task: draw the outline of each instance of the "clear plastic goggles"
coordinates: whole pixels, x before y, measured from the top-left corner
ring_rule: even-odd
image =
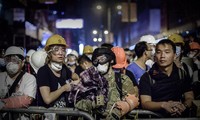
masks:
[[[66,47],[64,46],[53,46],[50,50],[49,52],[53,52],[52,53],[57,55],[58,54],[64,54],[65,56],[66,52]]]
[[[98,56],[93,62],[93,63],[96,67],[98,64],[102,64],[100,65],[104,64],[110,60],[104,55],[100,56]]]
[[[9,56],[5,56],[5,59],[4,57],[6,64],[10,62],[17,63],[17,64],[21,61],[23,61],[16,55],[7,55]]]

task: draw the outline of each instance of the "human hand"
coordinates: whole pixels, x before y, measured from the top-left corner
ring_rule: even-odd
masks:
[[[61,87],[65,88],[64,89],[64,91],[68,92],[71,91],[71,87],[70,83],[67,83]]]
[[[181,113],[187,108],[184,106],[185,105],[180,102],[173,102],[174,106],[173,108],[174,110],[174,114],[173,112],[172,116],[177,115],[181,115]]]

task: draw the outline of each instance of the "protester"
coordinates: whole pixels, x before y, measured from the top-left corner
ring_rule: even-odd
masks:
[[[111,49],[115,55],[116,57],[116,64],[112,66],[112,67],[115,72],[115,73],[119,73],[126,74],[132,81],[134,86],[137,86],[138,85],[132,72],[126,69],[126,68],[128,65],[125,53],[123,48],[118,46],[114,46],[116,47],[112,47]]]
[[[22,70],[25,61],[24,58],[24,51],[22,48],[15,46],[11,46],[6,49],[5,54],[6,71],[0,73],[0,99],[1,104],[0,108],[27,108],[32,102],[35,98],[37,85],[36,84],[36,78],[32,75]],[[3,117],[6,119],[8,119],[8,114]]]
[[[155,57],[156,61],[150,70],[143,75],[140,80],[139,89],[139,90],[141,101],[142,108],[145,109],[160,113],[162,115],[165,117],[180,117],[184,115],[184,111],[189,110],[186,108],[190,108],[192,104],[192,100],[194,99],[193,93],[191,87],[191,81],[189,80],[190,76],[184,72],[181,68],[178,68],[174,62],[176,58],[176,47],[174,43],[170,40],[168,39],[163,39],[156,44],[156,52]]]
[[[117,77],[115,73],[112,68],[112,64],[113,66],[116,62],[116,58],[114,53],[108,48],[97,48],[93,53],[92,61],[94,65],[102,76],[105,77],[108,82],[108,101],[106,105],[105,111],[100,113],[103,116],[107,118],[105,119],[119,119],[123,117],[127,113],[138,106],[139,105],[138,98],[138,93],[135,89],[130,78],[124,74],[119,74],[121,75]]]
[[[38,98],[37,103],[38,101],[38,106],[51,107],[65,107],[70,106],[68,103],[67,97],[71,89],[71,84],[76,84],[74,83],[79,81],[79,80],[78,76],[74,73],[71,72],[64,64],[64,60],[66,52],[66,48],[69,46],[66,43],[65,39],[61,36],[57,34],[55,34],[48,38],[48,39],[45,46],[45,50],[47,53],[47,58],[46,63],[44,66],[40,67],[37,73],[37,78],[38,90]]]
[[[131,71],[135,78],[137,85],[139,85],[140,79],[143,74],[147,71],[148,71],[150,67],[145,64],[147,60],[151,59],[151,54],[152,50],[150,45],[144,41],[142,42],[138,42],[135,47],[135,53],[137,57],[137,59],[135,61],[128,65],[127,69],[126,67],[127,70]]]

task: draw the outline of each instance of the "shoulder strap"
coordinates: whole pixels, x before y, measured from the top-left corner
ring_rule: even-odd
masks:
[[[117,89],[120,95],[120,98],[121,100],[123,95],[122,94],[122,86],[121,75],[120,71],[119,73],[117,72],[115,72],[115,80],[117,85]]]
[[[186,63],[183,62],[182,64],[183,66],[183,70],[184,68],[185,72],[189,74],[190,73],[189,70],[188,65],[187,67]]]
[[[25,73],[23,70],[17,77],[12,85],[6,95],[5,98],[12,96],[11,95],[14,91],[17,85],[22,77]]]

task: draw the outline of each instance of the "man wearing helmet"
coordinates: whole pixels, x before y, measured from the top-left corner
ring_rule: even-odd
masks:
[[[115,59],[116,59],[115,55],[112,51],[111,49],[107,48],[98,48],[93,51],[92,61],[93,65],[97,67],[97,69],[103,77],[105,77],[108,82],[108,87],[109,85],[108,92],[108,99],[109,97],[106,107],[105,112],[103,112],[103,116],[107,117],[107,119],[113,119],[111,118],[118,119],[125,115],[125,114],[133,109],[138,106],[139,102],[138,101],[138,94],[133,85],[132,82],[129,77],[124,74],[120,74],[122,75],[117,78],[116,79],[115,74],[112,68],[112,64],[113,66],[116,62]],[[129,106],[131,107],[126,107]]]
[[[77,79],[79,79],[77,75],[72,73],[64,64],[64,60],[66,52],[66,48],[68,47],[64,38],[57,34],[55,34],[48,38],[47,42],[45,46],[45,50],[47,53],[47,57],[46,64],[40,68],[39,69],[37,73],[37,82],[39,90],[38,93],[38,98],[37,103],[38,101],[38,106],[51,107],[64,107],[68,106],[67,101],[67,95],[71,89],[71,85],[69,84],[74,84],[80,80]],[[72,79],[72,82],[69,81]],[[77,80],[78,81],[73,81],[73,80]]]
[[[78,63],[78,58],[79,56],[77,51],[76,50],[72,50],[66,57],[65,60],[65,64],[69,67],[72,72],[75,72],[75,70],[78,64],[77,61]]]
[[[1,104],[0,109],[3,107],[3,108],[17,108],[28,107],[32,102],[35,98],[36,94],[36,86],[37,88],[36,82],[36,78],[32,75],[28,73],[23,71],[22,69],[24,65],[25,60],[24,59],[24,50],[21,48],[16,46],[12,46],[8,48],[7,47],[5,54],[6,71],[0,73],[0,96],[1,100],[0,101],[2,103],[3,101],[3,106]]]
[[[175,64],[180,68],[186,71],[186,73],[190,75],[190,77],[192,77],[193,71],[191,67],[192,66],[190,66],[185,63],[181,61],[183,56],[183,48],[185,44],[183,37],[180,35],[175,33],[171,35],[167,38],[170,40],[175,43],[176,47],[176,55]]]

